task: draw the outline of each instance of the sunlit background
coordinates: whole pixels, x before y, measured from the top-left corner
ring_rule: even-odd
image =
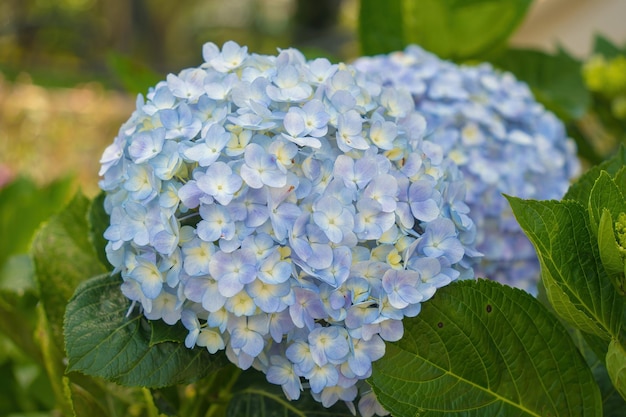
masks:
[[[104,147],[111,142],[119,126],[132,113],[136,93],[162,79],[165,75],[201,63],[201,44],[211,40],[219,45],[233,39],[253,52],[274,54],[277,48],[298,47],[309,57],[325,56],[335,61],[348,61],[358,56],[357,29],[358,1],[354,0],[57,0],[1,0],[0,5],[0,184],[19,174],[29,176],[41,184],[64,175],[74,175],[87,196],[97,193],[97,162]],[[599,32],[621,45],[626,38],[626,27],[621,22],[626,13],[626,2],[619,0],[538,0],[512,39],[513,45],[553,50],[560,44],[575,56],[583,57],[588,54],[594,32]]]

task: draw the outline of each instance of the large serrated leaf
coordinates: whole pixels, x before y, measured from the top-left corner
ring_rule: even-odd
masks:
[[[588,207],[592,230],[596,233],[602,214],[603,209],[608,209],[613,219],[617,219],[620,213],[626,213],[626,203],[623,195],[617,185],[611,177],[606,171],[602,171],[593,186],[589,198]]]
[[[600,394],[591,372],[579,353],[564,327],[534,298],[525,292],[490,281],[459,281],[439,290],[433,299],[424,304],[418,317],[404,320],[406,334],[400,341],[388,344],[385,356],[373,364],[373,375],[369,380],[380,402],[395,416],[451,416],[455,415],[488,417],[493,416],[602,416],[602,407]]]
[[[626,398],[626,351],[619,341],[614,339],[610,342],[606,358],[606,364],[607,370],[612,382],[616,389],[625,400]]]
[[[563,199],[566,200],[576,200],[584,206],[588,204],[590,194],[595,183],[602,171],[606,171],[611,177],[619,176],[620,172],[626,164],[626,146],[621,146],[618,151],[613,157],[590,169],[573,184],[570,187]],[[621,184],[621,180],[616,183]]]
[[[168,341],[151,345],[151,327],[145,318],[137,313],[125,317],[131,302],[120,292],[120,278],[103,275],[91,279],[81,284],[68,304],[65,317],[65,336],[66,350],[69,362],[68,371],[77,371],[92,376],[96,376],[128,386],[139,386],[155,388],[194,381],[219,368],[226,361],[222,354],[210,355],[206,349],[187,349],[184,344]]]
[[[546,201],[524,200],[513,197],[507,197],[518,222],[535,247],[542,267],[542,277],[548,297],[556,312],[573,326],[581,330],[595,335],[608,341],[618,334],[623,308],[623,301],[615,291],[601,263],[596,237],[590,231],[588,214],[581,204],[574,201]]]
[[[88,238],[89,234],[89,228],[87,220],[87,213],[90,202],[84,195],[77,193],[64,210],[50,218],[36,234],[31,247],[31,254],[34,260],[40,296],[52,331],[52,338],[55,342],[59,350],[63,349],[62,335],[63,317],[67,303],[78,285],[87,278],[105,272],[105,268],[100,262]]]

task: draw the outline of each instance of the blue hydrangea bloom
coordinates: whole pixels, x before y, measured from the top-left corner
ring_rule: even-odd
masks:
[[[473,66],[461,66],[441,59],[413,44],[401,52],[371,57],[361,57],[353,63],[356,68],[379,78],[383,85],[406,89],[412,95],[415,107],[427,120],[426,141],[437,144],[443,152],[457,163],[464,175],[467,188],[466,202],[478,231],[476,243],[478,249],[484,256],[475,269],[476,274],[535,293],[540,269],[534,249],[519,227],[505,198],[503,193],[527,199],[560,199],[580,170],[574,142],[567,137],[563,124],[534,99],[527,85],[515,79],[510,73],[500,72],[488,64]],[[463,250],[455,236],[455,229],[450,230],[453,240],[447,242],[444,222],[437,220],[438,229],[427,233],[428,237],[419,246],[429,257],[446,250],[449,257],[456,258]],[[411,208],[424,216],[436,210],[429,196],[430,188],[424,189],[418,181],[411,186],[409,198]],[[440,198],[455,198],[453,221],[466,222],[469,211],[462,201],[454,197],[455,190],[448,188],[448,195]],[[381,129],[377,136],[384,136]]]
[[[467,215],[462,174],[440,145],[423,141],[426,120],[415,110],[409,93],[380,85],[353,67],[320,59],[308,62],[296,49],[281,50],[277,56],[250,55],[246,48],[229,41],[221,49],[210,42],[203,47],[204,64],[169,76],[137,101],[137,109],[101,158],[101,188],[106,192],[105,209],[110,215],[106,254],[123,279],[122,292],[151,319],[161,319],[170,324],[180,321],[189,332],[184,345],[206,347],[211,354],[224,349],[228,358],[242,369],[253,367],[265,372],[269,382],[280,385],[288,399],[297,399],[305,387],[326,407],[344,400],[353,411],[358,394],[370,392],[364,380],[371,375],[371,364],[384,355],[386,341],[398,341],[403,335],[402,317],[415,315],[438,288],[454,280],[474,277],[476,227]],[[365,414],[384,412],[369,395],[362,402]]]

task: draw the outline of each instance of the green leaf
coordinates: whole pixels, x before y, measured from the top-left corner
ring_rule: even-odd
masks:
[[[514,30],[523,19],[532,1],[526,0],[395,0],[388,1],[371,0],[362,0],[359,18],[359,32],[363,55],[370,55],[400,50],[410,43],[418,44],[443,58],[464,60],[488,55],[504,45]]]
[[[461,60],[480,57],[504,45],[509,37],[525,16],[528,8],[532,2],[528,0],[425,0],[417,1],[405,0],[403,4],[404,8],[404,32],[407,43],[416,43],[443,58]]]
[[[611,158],[591,168],[574,183],[570,187],[563,199],[566,200],[576,200],[584,206],[588,204],[589,198],[591,191],[602,171],[606,171],[612,177],[620,179],[623,174],[622,168],[626,165],[626,146],[621,146],[616,154]],[[623,184],[619,179],[617,184]]]
[[[616,184],[623,195],[626,194],[626,166],[622,166],[615,174],[613,177],[613,179],[615,183]]]
[[[78,193],[63,211],[55,215],[39,230],[34,239],[31,250],[35,265],[41,300],[46,311],[52,332],[52,338],[56,343],[59,350],[63,349],[62,335],[63,317],[67,303],[78,285],[88,277],[104,273],[106,270],[99,260],[89,240],[89,228],[87,222],[87,212],[90,202],[84,195]]]
[[[591,96],[584,83],[581,73],[581,63],[562,50],[553,55],[534,50],[510,49],[496,59],[494,65],[511,72],[518,78],[528,83],[537,99],[558,116],[565,121],[579,118],[584,115],[591,103]]]
[[[602,407],[600,394],[591,372],[565,329],[556,318],[528,293],[487,280],[459,281],[438,290],[433,299],[424,304],[419,316],[404,320],[405,330],[404,336],[400,341],[388,344],[385,356],[373,364],[373,374],[369,380],[381,404],[395,416],[445,416],[456,415],[489,417],[494,416],[602,416]]]
[[[19,178],[0,189],[0,237],[0,267],[4,264],[10,255],[23,253],[27,252],[34,232],[40,224],[63,206],[70,196],[73,180],[68,178],[55,181],[44,187],[38,187],[32,180],[25,178]]]
[[[184,327],[180,321],[173,325],[169,325],[161,320],[151,320],[150,322],[151,329],[149,345],[153,346],[160,343],[167,342],[183,343],[189,331]]]
[[[525,200],[506,196],[518,222],[536,249],[542,268],[542,277],[548,297],[556,312],[565,320],[575,327],[604,339],[607,341],[618,333],[623,309],[622,299],[617,295],[611,283],[605,276],[606,272],[599,260],[599,251],[596,238],[590,232],[588,214],[580,204],[574,201],[565,202]]]
[[[620,251],[619,246],[615,238],[613,219],[609,210],[603,209],[598,228],[598,243],[600,259],[612,283],[620,295],[626,296],[626,286],[624,270],[625,264]]]
[[[626,399],[626,351],[616,338],[610,342],[606,358],[606,366],[610,377],[613,384],[622,397],[622,398]]]
[[[378,0],[361,0],[359,14],[359,35],[362,55],[372,55],[381,54],[403,49],[405,45],[402,17],[403,9],[401,0],[394,0],[382,2]]]
[[[599,34],[595,34],[594,38],[593,53],[601,55],[608,59],[611,59],[624,54],[624,52],[618,47],[609,40],[603,36]]]
[[[617,219],[621,213],[626,213],[626,203],[622,194],[617,185],[606,171],[602,171],[593,186],[589,198],[588,207],[592,230],[596,233],[602,214],[603,209],[608,209],[613,219]]]
[[[207,375],[222,366],[225,360],[222,354],[210,355],[206,349],[187,349],[182,343],[168,342],[158,343],[151,346],[151,327],[143,316],[134,313],[126,317],[131,302],[120,291],[121,279],[104,275],[91,279],[81,284],[68,304],[65,319],[65,336],[66,350],[69,362],[68,371],[77,371],[88,375],[100,377],[127,386],[140,386],[154,388],[183,383],[192,382]]]

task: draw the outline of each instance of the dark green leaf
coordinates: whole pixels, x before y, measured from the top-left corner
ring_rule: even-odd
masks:
[[[600,259],[606,272],[618,293],[623,296],[626,295],[626,285],[624,271],[625,263],[615,238],[613,220],[609,209],[603,209],[598,228],[598,243]]]
[[[103,275],[89,280],[81,284],[68,304],[65,319],[65,334],[66,350],[69,362],[68,371],[78,371],[91,376],[96,376],[128,386],[141,386],[155,388],[194,381],[221,367],[225,360],[222,354],[210,355],[206,349],[187,349],[182,343],[166,342],[150,345],[151,327],[142,315],[134,314],[126,317],[131,302],[120,292],[120,278]]]
[[[537,99],[562,119],[566,121],[580,118],[587,110],[590,105],[591,97],[585,86],[581,73],[581,63],[561,50],[555,56],[538,51],[517,49],[510,49],[500,56],[494,63],[498,67],[511,72],[519,79],[528,83]]]
[[[405,45],[403,26],[403,9],[401,0],[393,0],[384,2],[377,0],[361,0],[359,14],[359,34],[361,47],[363,55],[371,55],[380,54],[403,49]]]
[[[179,321],[174,325],[169,325],[160,320],[150,320],[151,331],[149,345],[152,346],[160,343],[167,342],[183,343],[189,331]]]
[[[620,190],[609,174],[603,170],[593,186],[590,195],[588,203],[588,207],[592,230],[597,233],[598,226],[603,209],[608,209],[613,219],[617,220],[619,215],[626,212],[626,203]]]
[[[622,397],[622,398],[626,399],[626,351],[616,338],[610,342],[606,358],[606,365],[608,373],[613,384]]]
[[[601,398],[591,372],[565,329],[556,318],[528,293],[487,280],[457,282],[438,290],[433,299],[424,304],[418,317],[404,320],[405,334],[400,341],[388,344],[385,356],[373,364],[373,374],[369,381],[382,405],[395,416],[448,416],[455,415],[488,417],[493,416],[602,416]]]
[[[110,264],[106,256],[105,249],[107,241],[104,237],[104,233],[110,223],[110,217],[104,209],[104,205],[105,193],[100,193],[90,204],[88,215],[89,229],[89,236],[95,251],[101,263],[108,267]]]
[[[53,334],[52,336],[59,350],[63,349],[62,334],[63,317],[67,303],[78,285],[87,278],[102,273],[106,271],[96,255],[89,240],[89,228],[87,222],[87,211],[90,203],[86,197],[78,193],[70,203],[65,210],[54,216],[39,230],[34,239],[31,250],[35,265],[40,294]]]
[[[576,200],[584,206],[588,204],[590,194],[595,183],[602,171],[606,171],[613,177],[618,175],[626,164],[626,147],[621,146],[617,153],[610,159],[590,169],[573,184],[570,187],[563,199],[566,200]],[[621,179],[617,184],[622,184]]]
[[[618,333],[623,309],[622,299],[617,295],[600,262],[597,241],[590,231],[588,214],[580,204],[574,201],[565,202],[525,200],[513,197],[507,197],[518,222],[535,247],[542,267],[542,277],[548,297],[556,312],[565,320],[575,327],[604,339],[607,341]]]
[[[603,36],[599,34],[595,34],[594,38],[593,53],[601,55],[608,59],[611,59],[624,54],[624,52],[618,47],[609,40]]]
[[[69,178],[55,181],[44,187],[39,187],[31,180],[24,178],[19,178],[0,189],[0,237],[0,268],[11,254],[27,253],[34,232],[41,223],[62,207],[68,200],[72,188],[73,180]]]

